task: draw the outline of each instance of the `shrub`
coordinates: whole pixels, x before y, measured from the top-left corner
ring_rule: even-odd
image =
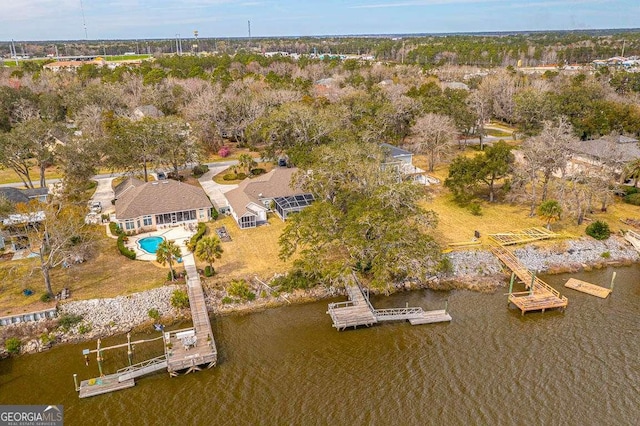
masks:
[[[226,157],[230,154],[230,150],[228,147],[224,146],[219,149],[218,154],[221,157]]]
[[[207,265],[204,270],[204,276],[206,277],[210,277],[214,275],[215,274],[215,270],[209,265]]]
[[[173,281],[177,278],[177,274],[176,271],[173,271],[173,275],[171,270],[167,272],[167,281]]]
[[[77,315],[65,313],[59,318],[58,323],[59,327],[66,331],[73,327],[75,325],[82,321],[83,317],[81,315]]]
[[[480,204],[476,202],[473,202],[469,204],[469,209],[472,215],[476,216],[480,216],[482,215],[481,206]]]
[[[171,300],[171,305],[176,308],[179,309],[188,308],[189,306],[189,300],[188,296],[186,292],[182,290],[175,290],[172,295]]]
[[[227,296],[226,296],[221,299],[222,304],[230,304],[236,302],[231,297]]]
[[[51,299],[50,295],[47,293],[41,294],[40,301],[46,303],[50,301]]]
[[[219,216],[219,212],[213,207],[212,206],[211,212],[211,216],[213,220],[217,220]]]
[[[609,259],[611,257],[611,253],[608,251],[606,251],[601,254],[601,257],[605,259]]]
[[[89,324],[80,324],[78,328],[78,332],[81,334],[85,334],[91,331],[92,329],[91,325]]]
[[[603,240],[608,239],[611,233],[609,226],[606,222],[600,221],[599,220],[592,223],[586,227],[586,234],[598,240]]]
[[[232,280],[230,284],[228,285],[226,290],[230,296],[236,297],[245,300],[250,301],[254,300],[256,296],[255,293],[251,292],[248,283],[244,280]]]
[[[156,308],[152,308],[148,310],[148,316],[152,319],[156,321],[160,320],[160,316],[159,312]]]
[[[136,253],[124,246],[124,238],[126,238],[122,235],[119,235],[118,238],[117,243],[118,249],[122,255],[132,260],[136,260]]]
[[[223,176],[223,180],[228,181],[238,180],[242,180],[246,178],[246,174],[244,173],[228,173]]]
[[[310,287],[311,280],[305,276],[303,272],[299,270],[295,270],[285,275],[275,278],[272,283],[272,287],[278,287],[282,291],[289,292],[296,289],[305,289]]]
[[[638,206],[640,206],[640,193],[634,193],[627,195],[623,198],[624,202],[630,204]]]
[[[209,167],[205,164],[199,164],[195,166],[194,166],[192,170],[192,173],[194,177],[198,178],[202,176],[204,174],[209,171]]]
[[[207,227],[205,223],[202,222],[198,223],[198,224],[196,233],[192,236],[190,240],[187,244],[187,249],[191,250],[189,251],[194,251],[197,244],[200,239],[205,235],[207,231]]]
[[[16,354],[19,353],[21,346],[22,343],[20,339],[16,337],[10,337],[12,338],[8,338],[5,342],[5,348],[8,352],[12,354]]]
[[[266,173],[266,170],[263,168],[255,168],[251,170],[251,174],[254,175],[260,175]]]
[[[55,341],[56,338],[55,335],[47,333],[42,333],[39,338],[42,345],[46,346]]]
[[[185,177],[183,176],[179,173],[171,172],[170,171],[167,175],[168,178],[174,180],[180,181],[181,182],[185,180]]]
[[[116,222],[110,222],[109,224],[109,228],[112,235],[117,236],[119,236],[123,234],[122,231]]]

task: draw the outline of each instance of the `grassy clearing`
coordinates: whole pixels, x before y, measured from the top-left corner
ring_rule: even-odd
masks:
[[[96,227],[96,241],[95,256],[82,263],[66,268],[56,268],[51,275],[53,289],[56,293],[66,286],[71,290],[72,300],[88,299],[102,297],[114,297],[158,287],[164,284],[168,269],[151,262],[133,261],[124,258],[117,250],[115,240],[105,236],[104,227]],[[16,261],[0,261],[0,316],[12,313],[27,312],[52,306],[52,302],[46,304],[39,301],[40,296],[44,293],[44,283],[40,271],[36,268],[38,260],[33,258]],[[24,296],[21,292],[26,288],[33,289],[34,295]]]
[[[262,280],[269,279],[276,273],[284,273],[291,266],[291,262],[283,262],[278,257],[279,248],[278,239],[286,224],[273,215],[269,219],[269,224],[251,229],[240,230],[231,216],[225,216],[215,222],[209,224],[209,233],[215,235],[215,228],[224,225],[232,239],[232,242],[222,242],[224,252],[221,258],[214,263],[217,274],[214,278],[209,278],[210,282],[219,283],[225,283],[233,279],[241,278],[250,279],[257,275]],[[204,269],[206,263],[198,261],[198,267]]]
[[[0,168],[0,184],[21,183],[20,179],[14,170],[3,168],[5,169]],[[54,166],[46,169],[45,176],[46,180],[53,179],[58,179],[63,177],[63,172]],[[37,166],[32,166],[30,169],[30,174],[32,182],[37,186],[39,179],[39,170]]]
[[[125,61],[136,60],[147,59],[152,57],[152,55],[144,54],[139,54],[135,55],[124,55],[106,56],[104,57],[105,61],[110,62]]]

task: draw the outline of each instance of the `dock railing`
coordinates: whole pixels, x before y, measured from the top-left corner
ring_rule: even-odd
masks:
[[[126,373],[128,373],[148,367],[152,365],[158,364],[162,363],[166,361],[166,355],[162,355],[155,358],[149,359],[133,365],[126,367],[117,370],[117,374],[120,375]]]

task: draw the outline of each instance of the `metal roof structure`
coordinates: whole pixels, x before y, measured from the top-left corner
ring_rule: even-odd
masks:
[[[302,194],[287,196],[273,198],[275,205],[275,209],[279,216],[285,221],[289,213],[298,212],[309,206],[315,200],[312,194],[306,193]]]

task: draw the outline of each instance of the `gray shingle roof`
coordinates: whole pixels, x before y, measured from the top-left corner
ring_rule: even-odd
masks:
[[[133,177],[129,177],[117,185],[114,189],[115,198],[118,198],[126,192],[127,190],[143,185],[145,182],[139,179]]]
[[[397,147],[387,143],[383,143],[379,145],[383,148],[383,149],[388,151],[390,156],[393,158],[412,155],[412,153],[406,150]]]
[[[251,202],[262,205],[261,198],[272,198],[299,194],[301,192],[299,188],[292,188],[290,185],[293,174],[299,170],[296,168],[276,168],[270,172],[252,179],[247,179],[240,183],[238,187],[226,193],[225,196],[229,204],[239,218],[249,211],[245,207]]]
[[[171,180],[164,180],[162,181],[148,182],[130,189],[123,193],[121,197],[117,199],[115,206],[116,210],[116,216],[119,220],[136,218],[145,215],[150,215],[205,208],[210,209],[212,205],[205,192],[199,187]]]
[[[6,199],[15,204],[18,203],[28,203],[32,198],[36,198],[40,196],[48,194],[48,188],[45,187],[41,188],[25,189],[21,189],[10,187],[0,188],[0,196],[4,196]]]
[[[618,141],[607,139],[601,139],[580,141],[570,146],[570,149],[576,153],[586,155],[602,161],[627,162],[640,158],[640,147],[637,142],[630,138],[621,139]]]

